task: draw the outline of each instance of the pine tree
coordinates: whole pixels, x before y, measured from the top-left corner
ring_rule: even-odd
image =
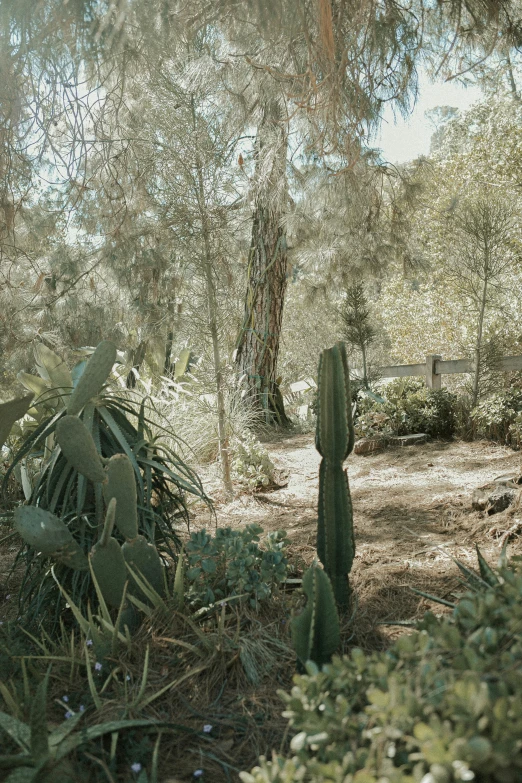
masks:
[[[372,315],[362,282],[355,282],[347,288],[341,309],[341,317],[343,325],[342,338],[353,348],[358,349],[361,353],[363,368],[363,384],[365,388],[369,389],[368,370],[368,348],[375,339],[377,332],[372,323]]]

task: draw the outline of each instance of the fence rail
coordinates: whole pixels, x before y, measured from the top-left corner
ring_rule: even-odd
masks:
[[[467,373],[474,372],[475,365],[473,360],[467,359],[445,360],[439,355],[429,354],[426,358],[426,362],[421,364],[414,364],[386,366],[379,368],[379,375],[384,378],[419,376],[425,376],[427,387],[435,389],[441,388],[441,376],[446,374]],[[502,357],[499,361],[498,369],[505,372],[522,370],[522,355]],[[353,375],[359,375],[358,371],[354,371]]]

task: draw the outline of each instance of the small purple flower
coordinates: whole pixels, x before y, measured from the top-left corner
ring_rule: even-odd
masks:
[[[6,602],[7,601],[10,600],[11,596],[11,594],[7,594],[5,597]]]
[[[202,777],[203,773],[203,771],[202,769],[198,769],[194,771],[193,776],[193,777],[198,778]]]
[[[98,662],[96,662],[94,667],[96,671],[101,671],[102,667],[102,664]]]
[[[73,717],[75,713],[73,711],[69,710],[65,713],[65,719],[69,719]]]
[[[131,770],[136,773],[138,773],[141,771],[142,767],[141,763],[137,762],[134,762],[131,766]]]
[[[86,645],[88,646],[92,646],[93,644],[93,643],[92,639],[87,639],[86,641]]]
[[[80,705],[79,708],[79,712],[82,713],[85,711],[85,707],[84,705]]]
[[[65,694],[62,698],[62,700],[66,703],[70,702],[69,701],[69,697],[66,695]]]
[[[203,732],[206,733],[210,733],[212,730],[212,725],[210,724],[205,724],[203,727]]]

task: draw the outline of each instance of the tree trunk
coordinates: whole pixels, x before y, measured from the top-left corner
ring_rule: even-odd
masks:
[[[478,399],[480,372],[480,366],[484,318],[487,302],[487,296],[488,282],[487,265],[484,278],[484,282],[482,295],[480,305],[479,315],[477,327],[477,334],[475,348],[475,359],[474,374],[472,390],[472,404],[474,407],[477,403]]]
[[[210,219],[205,196],[203,170],[200,158],[196,150],[197,198],[198,208],[200,215],[204,245],[203,256],[203,265],[205,278],[208,315],[208,323],[211,336],[216,389],[218,421],[218,443],[225,490],[228,495],[233,495],[233,488],[231,476],[230,460],[226,427],[226,410],[223,383],[223,375],[219,341],[218,316],[218,308],[212,263],[211,228]],[[192,100],[192,110],[195,138],[197,138],[197,129],[195,109]]]
[[[285,425],[290,423],[285,413],[283,399],[277,383],[277,367],[288,264],[286,237],[282,223],[287,201],[286,169],[287,133],[278,103],[274,101],[267,101],[264,107],[264,115],[258,130],[256,156],[256,177],[258,184],[254,207],[251,243],[248,262],[244,322],[237,342],[236,363],[249,397],[255,406],[263,410],[267,423]]]
[[[172,353],[173,341],[174,333],[172,328],[167,332],[167,337],[165,349],[165,356],[163,372],[164,376],[170,377],[172,373]]]
[[[126,378],[126,387],[133,390],[136,386],[138,375],[142,363],[143,363],[147,349],[147,341],[141,341],[133,352],[132,361],[132,368]]]
[[[369,389],[369,384],[368,380],[367,367],[366,346],[363,339],[361,342],[361,348],[363,368],[363,385],[365,389]]]

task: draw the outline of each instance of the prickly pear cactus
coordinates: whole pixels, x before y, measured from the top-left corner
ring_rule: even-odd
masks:
[[[105,523],[102,534],[98,543],[94,545],[89,555],[90,564],[104,599],[109,606],[119,607],[123,598],[124,588],[128,577],[124,558],[120,544],[111,535],[114,524],[116,508],[116,500],[112,498],[107,509]]]
[[[12,428],[16,421],[22,418],[28,412],[35,394],[31,394],[23,397],[0,404],[0,449],[8,438]]]
[[[93,482],[102,483],[106,481],[107,477],[90,431],[83,422],[75,416],[65,415],[58,423],[56,427],[56,438],[67,461],[80,473]]]
[[[347,474],[342,464],[353,448],[354,434],[352,418],[349,373],[344,343],[338,343],[333,347],[322,352],[319,363],[318,376],[318,411],[316,435],[316,447],[323,458],[320,465],[319,482],[317,549],[318,555],[331,581],[337,605],[341,608],[347,608],[350,596],[348,578],[355,553],[355,545],[353,529],[353,512]]]
[[[104,501],[108,504],[113,497],[117,500],[115,524],[122,535],[127,539],[135,539],[138,535],[137,493],[134,469],[130,460],[125,454],[115,454],[108,460],[105,470],[108,479],[103,488]]]
[[[45,555],[53,556],[55,560],[59,561],[76,570],[88,570],[87,558],[65,524],[57,517],[48,511],[32,506],[21,506],[16,509],[14,515],[14,526],[25,542]]]
[[[92,437],[86,425],[76,416],[66,415],[59,422],[56,429],[57,439],[65,458],[82,474],[94,482],[102,483],[107,509],[105,521],[99,541],[94,545],[87,558],[62,521],[49,512],[34,506],[23,506],[15,512],[15,527],[27,543],[41,552],[75,569],[86,570],[90,566],[104,600],[110,606],[120,608],[127,581],[130,594],[144,602],[148,602],[148,597],[138,584],[138,579],[144,579],[160,596],[165,594],[164,569],[156,547],[138,533],[136,481],[131,461],[125,454],[113,455],[104,468],[98,454]],[[126,540],[122,547],[112,535],[115,524]],[[134,610],[127,606],[125,611],[134,617]]]
[[[319,668],[325,663],[329,662],[333,653],[338,649],[340,642],[340,635],[339,622],[332,586],[326,573],[319,566],[312,566],[303,575],[302,588],[307,597],[307,605],[300,615],[292,620],[291,627],[293,643],[299,662],[303,668],[307,660],[313,660]]]
[[[70,415],[77,415],[88,402],[100,392],[111,371],[116,360],[117,350],[115,345],[110,341],[105,340],[99,344],[90,358],[84,371],[70,397],[67,406],[67,413]]]
[[[163,567],[159,555],[155,546],[147,542],[143,536],[140,535],[132,540],[125,542],[122,547],[122,551],[125,561],[130,567],[132,572],[136,572],[139,576],[141,575],[159,595],[164,595]],[[136,584],[132,584],[130,592],[142,601],[146,601],[147,597],[140,588]]]

